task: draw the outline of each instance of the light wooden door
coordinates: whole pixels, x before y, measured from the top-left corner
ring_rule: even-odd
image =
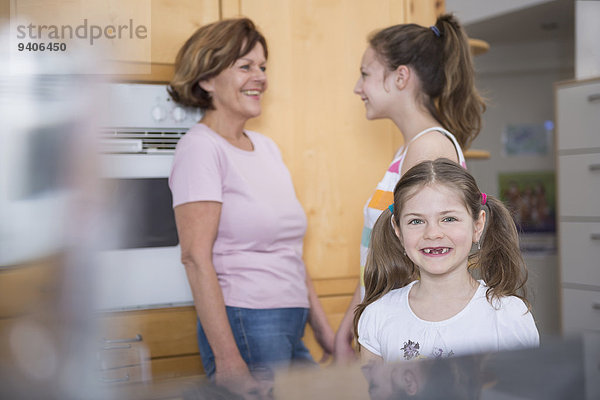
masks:
[[[305,260],[312,277],[316,279],[357,277],[359,270],[359,246],[363,222],[362,209],[401,142],[400,134],[389,121],[366,121],[363,103],[352,91],[359,76],[360,61],[367,44],[367,36],[374,30],[398,23],[406,22],[411,11],[407,2],[394,0],[380,0],[368,2],[340,0],[277,0],[252,0],[226,1],[222,3],[223,18],[243,15],[251,18],[266,36],[269,47],[268,73],[269,87],[263,103],[263,115],[250,122],[249,128],[254,129],[274,139],[280,147],[285,161],[291,171],[298,196],[308,216],[308,230],[305,242]]]

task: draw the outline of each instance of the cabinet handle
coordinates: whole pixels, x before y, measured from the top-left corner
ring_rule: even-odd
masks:
[[[102,350],[110,350],[125,349],[129,349],[131,348],[131,344],[123,344],[119,345],[112,345],[104,346],[103,345]]]
[[[107,344],[119,343],[123,343],[138,342],[142,341],[143,339],[141,334],[137,334],[136,336],[132,338],[116,339],[103,339],[103,342]]]
[[[593,240],[600,240],[600,233],[594,233],[590,234],[590,239]]]
[[[588,96],[588,102],[596,102],[600,101],[600,94],[593,94]]]
[[[128,382],[130,378],[129,374],[127,373],[125,377],[121,378],[114,378],[110,379],[104,378],[100,378],[100,381],[104,383],[113,383]]]
[[[596,171],[600,171],[600,164],[592,164],[590,165],[589,166],[589,170],[593,172]]]
[[[595,310],[600,310],[600,302],[595,302],[592,304],[592,308]]]

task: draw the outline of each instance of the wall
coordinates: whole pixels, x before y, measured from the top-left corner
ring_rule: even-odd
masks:
[[[600,76],[600,46],[598,46],[598,37],[600,37],[600,25],[598,21],[600,17],[600,1],[579,0],[575,2],[576,16],[576,74],[577,79],[582,79]]]
[[[504,0],[500,1],[494,0],[446,0],[446,10],[449,12],[454,12],[461,21],[465,24],[477,22],[502,14],[515,11],[526,8],[549,1],[550,0]]]
[[[477,74],[477,85],[488,101],[488,108],[484,116],[483,130],[473,144],[473,148],[481,148],[490,151],[491,157],[487,160],[471,160],[468,165],[483,191],[495,195],[499,195],[498,182],[498,174],[503,172],[540,171],[554,170],[555,164],[553,147],[545,156],[532,156],[510,157],[503,154],[502,132],[507,124],[540,124],[545,121],[554,119],[554,82],[573,78],[573,41],[566,39],[557,41],[506,43],[490,43],[491,47],[489,52],[475,59]],[[558,262],[556,255],[537,255],[530,253],[524,253],[525,259],[529,269],[529,285],[534,315],[542,336],[559,334],[559,285]]]

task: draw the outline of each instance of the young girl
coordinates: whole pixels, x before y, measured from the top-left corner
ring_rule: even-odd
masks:
[[[480,131],[482,113],[485,106],[474,85],[474,72],[467,37],[457,20],[450,15],[441,15],[433,26],[427,27],[411,24],[396,25],[380,30],[369,38],[369,45],[362,58],[360,70],[361,75],[353,91],[364,101],[367,119],[389,119],[393,121],[402,136],[404,144],[397,152],[364,209],[364,225],[360,250],[361,276],[366,262],[371,231],[381,212],[390,204],[394,187],[402,174],[420,161],[444,157],[466,166],[462,149],[467,148]],[[336,335],[334,353],[338,362],[354,359],[352,324],[354,310],[363,297],[364,289],[360,282]]]
[[[464,168],[446,158],[421,163],[410,169],[400,180],[394,190],[393,211],[385,210],[378,219],[373,230],[370,251],[365,272],[365,299],[357,308],[354,319],[355,332],[365,358],[379,358],[390,361],[445,357],[538,346],[539,336],[525,294],[526,270],[519,248],[517,231],[510,214],[501,201],[480,192],[474,179]],[[471,272],[480,276],[482,280],[476,280]]]

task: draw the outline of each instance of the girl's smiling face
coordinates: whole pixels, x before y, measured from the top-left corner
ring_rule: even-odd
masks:
[[[422,279],[426,275],[434,277],[467,272],[467,260],[473,244],[479,240],[485,221],[485,212],[481,211],[476,220],[474,220],[458,191],[442,184],[432,184],[418,188],[403,203],[396,232],[404,247],[407,255],[419,268]]]
[[[388,115],[388,108],[393,104],[391,94],[393,83],[387,81],[393,75],[389,73],[373,48],[369,47],[365,51],[361,63],[360,72],[360,76],[354,88],[354,93],[360,96],[366,108],[366,118],[370,120],[381,118],[386,118]]]

